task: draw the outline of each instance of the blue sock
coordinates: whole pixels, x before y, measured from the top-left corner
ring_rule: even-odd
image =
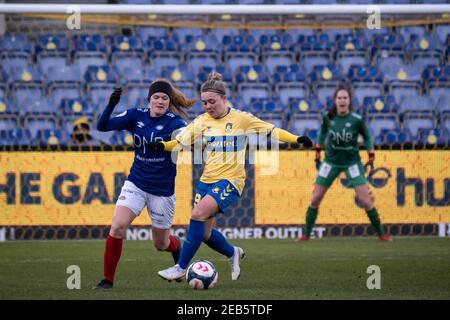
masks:
[[[197,221],[191,219],[186,237],[181,249],[180,258],[179,256],[178,264],[181,268],[185,269],[197,251],[199,247],[202,242],[204,235],[204,221]]]
[[[233,256],[234,254],[234,248],[227,240],[223,235],[222,233],[215,229],[212,229],[211,234],[211,235],[208,240],[204,241],[209,247],[218,252],[228,257],[229,258]]]

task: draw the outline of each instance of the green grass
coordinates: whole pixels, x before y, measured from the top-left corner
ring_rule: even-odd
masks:
[[[210,259],[217,267],[219,274],[219,282],[216,288],[209,290],[194,291],[184,283],[168,283],[157,277],[157,271],[173,264],[170,253],[156,251],[149,242],[137,241],[125,241],[121,260],[117,269],[115,289],[106,291],[90,290],[102,278],[104,241],[28,241],[0,243],[0,299],[232,299],[267,299],[271,300],[300,299],[450,299],[450,238],[416,238],[396,238],[394,242],[381,242],[373,238],[354,238],[322,239],[301,243],[290,240],[234,240],[233,243],[244,248],[247,255],[242,264],[241,278],[235,282],[231,281],[228,262],[224,257],[203,245],[196,257]],[[67,275],[66,268],[70,265],[78,265],[81,269],[81,290],[68,290],[66,286]],[[381,290],[367,290],[366,281],[369,276],[366,272],[368,265],[378,265],[381,269]]]

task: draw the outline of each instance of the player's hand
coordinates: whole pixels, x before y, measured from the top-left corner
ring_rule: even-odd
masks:
[[[120,97],[122,93],[122,88],[120,87],[118,88],[116,88],[111,95],[109,101],[108,106],[110,109],[114,109],[116,105],[120,102]]]
[[[151,142],[147,144],[147,147],[149,151],[157,152],[161,152],[164,151],[164,144],[161,142]]]
[[[301,136],[297,138],[297,142],[302,145],[306,148],[311,148],[313,146],[313,142],[312,141],[309,137],[305,136]]]

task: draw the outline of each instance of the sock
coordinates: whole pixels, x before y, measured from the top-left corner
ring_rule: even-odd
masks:
[[[180,244],[176,237],[172,235],[169,235],[169,246],[164,250],[170,252],[174,252],[178,250]]]
[[[208,240],[204,241],[209,247],[218,252],[228,257],[229,258],[233,256],[234,254],[234,246],[231,245],[223,235],[222,233],[215,229],[212,229],[211,235]]]
[[[306,221],[306,228],[304,236],[310,237],[312,230],[312,229],[315,224],[316,219],[318,214],[318,208],[313,208],[309,206],[307,210]]]
[[[204,235],[204,222],[200,221],[192,220],[191,218],[186,238],[181,249],[180,257],[178,261],[179,266],[183,269],[187,269],[186,268],[189,262],[193,257],[197,251],[203,239]]]
[[[374,208],[370,209],[372,210],[366,211],[370,221],[372,225],[375,229],[378,235],[380,236],[384,233],[381,224],[377,210]]]
[[[121,256],[123,239],[119,238],[115,238],[110,235],[107,236],[104,257],[104,278],[109,281],[113,283],[117,265]]]

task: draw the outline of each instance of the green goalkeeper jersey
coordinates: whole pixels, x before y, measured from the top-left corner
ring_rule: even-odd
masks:
[[[335,165],[340,165],[345,166],[356,163],[361,160],[359,154],[358,134],[361,134],[364,139],[367,150],[373,150],[373,143],[367,128],[361,116],[352,112],[350,112],[343,116],[337,115],[331,120],[326,113],[323,115],[319,137],[319,145],[323,148],[325,144],[325,139],[327,142],[325,156],[325,161]]]

